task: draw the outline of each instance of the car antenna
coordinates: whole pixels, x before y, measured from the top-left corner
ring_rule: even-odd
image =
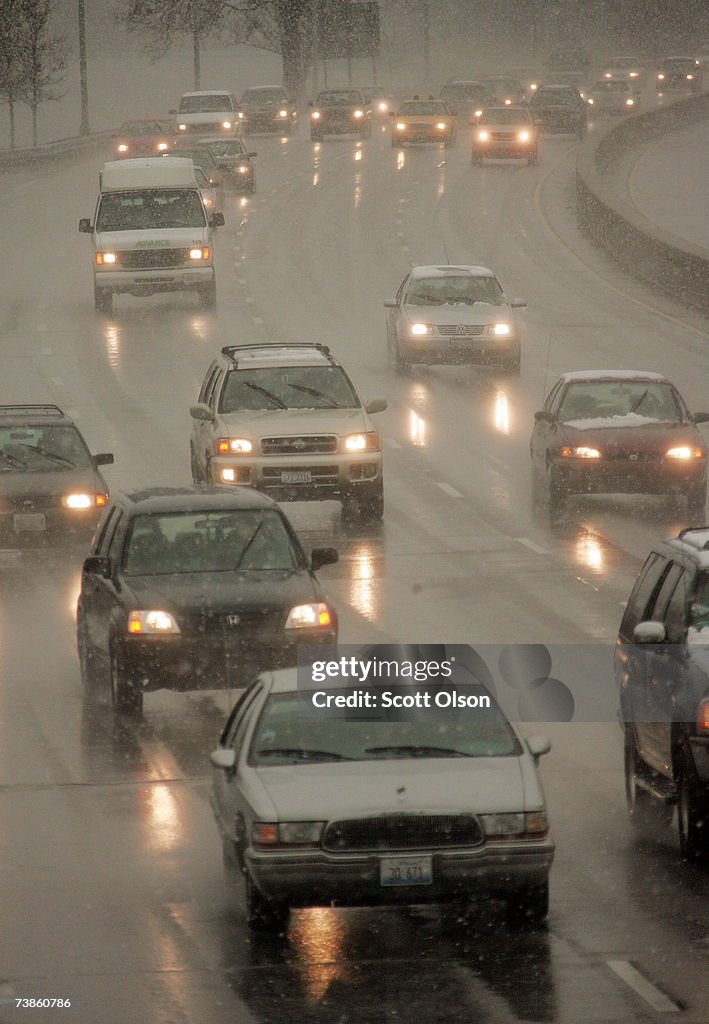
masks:
[[[448,266],[450,266],[450,260],[448,252],[447,247],[444,242],[442,244],[446,257],[446,261]]]

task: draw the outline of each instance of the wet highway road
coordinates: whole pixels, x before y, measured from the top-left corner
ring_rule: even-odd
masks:
[[[705,409],[708,323],[631,281],[578,236],[573,218],[575,142],[559,137],[542,140],[539,166],[492,164],[472,169],[464,133],[454,149],[393,150],[384,132],[363,143],[344,137],[313,146],[302,133],[287,142],[257,136],[257,193],[252,199],[228,198],[217,244],[219,309],[205,314],[190,297],[118,298],[111,319],[92,310],[89,248],[75,224],[93,211],[99,159],[2,177],[0,199],[8,260],[0,287],[3,401],[54,401],[75,416],[93,451],[114,451],[111,488],[189,482],[189,406],[217,347],[237,340],[313,340],[330,344],[367,398],[385,395],[390,409],[377,419],[385,439],[386,512],[382,528],[348,527],[334,504],[287,507],[306,545],[335,544],[342,560],[319,574],[340,611],[342,641],[613,643],[624,601],[651,542],[683,525],[682,512],[656,499],[586,500],[556,532],[531,507],[527,447],[533,412],[561,370],[610,367],[667,372],[695,410]],[[620,729],[612,722],[550,726],[554,749],[542,766],[557,849],[548,929],[535,935],[511,932],[497,906],[481,906],[471,928],[436,910],[315,910],[294,912],[287,935],[269,941],[248,936],[239,896],[225,897],[218,838],[209,807],[207,758],[234,694],[149,694],[142,721],[114,718],[107,705],[83,705],[72,629],[79,563],[48,557],[4,557],[0,581],[0,873],[0,1021],[60,1019],[86,1023],[261,1021],[376,1024],[414,1017],[423,1024],[458,1021],[628,1022],[675,1018],[706,1024],[709,987],[708,873],[679,861],[670,817],[638,842],[625,819]],[[522,374],[518,380],[475,368],[418,368],[401,377],[386,367],[383,301],[393,296],[410,263],[447,261],[488,264],[511,295],[525,297]],[[15,1009],[15,997],[71,999],[71,1009]]]

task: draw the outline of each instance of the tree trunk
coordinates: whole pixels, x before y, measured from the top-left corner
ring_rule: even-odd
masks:
[[[10,139],[10,148],[14,150],[16,141],[15,114],[15,102],[14,97],[10,96],[8,99],[9,117]]]
[[[32,115],[32,128],[33,146],[37,148],[38,140],[38,108],[39,102],[36,93],[34,93],[32,99],[31,107]]]
[[[200,39],[198,30],[194,29],[192,34],[193,36],[193,61],[194,87],[195,91],[200,90],[201,86],[200,48]]]
[[[304,11],[305,5],[302,0],[278,0],[277,7],[277,15],[280,32],[283,74],[283,85],[287,94],[297,101],[303,97],[305,82],[305,75],[300,28],[301,17]]]

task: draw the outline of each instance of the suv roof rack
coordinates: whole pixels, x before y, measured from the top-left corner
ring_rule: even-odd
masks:
[[[40,416],[65,416],[63,412],[58,406],[51,404],[26,404],[22,405],[0,405],[0,416],[17,416],[29,414]]]
[[[686,544],[700,551],[704,551],[709,550],[709,525],[698,527],[688,527],[681,530],[676,538]],[[695,534],[700,534],[704,536],[692,536]]]
[[[321,343],[303,342],[267,342],[263,343],[250,343],[230,345],[222,347],[221,354],[235,362],[239,353],[251,350],[294,348],[314,349],[320,352],[327,358],[332,359],[329,347]]]

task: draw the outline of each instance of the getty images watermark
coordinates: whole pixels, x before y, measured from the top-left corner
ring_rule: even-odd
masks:
[[[430,715],[448,716],[493,714],[496,704],[512,722],[617,722],[623,681],[622,649],[606,644],[564,645],[521,644],[501,645],[484,644],[474,645],[378,644],[374,645],[300,646],[298,667],[299,713],[303,717],[361,720],[411,720]],[[660,721],[661,708],[639,706],[632,709],[633,720]],[[652,653],[648,645],[644,645],[643,657]]]

